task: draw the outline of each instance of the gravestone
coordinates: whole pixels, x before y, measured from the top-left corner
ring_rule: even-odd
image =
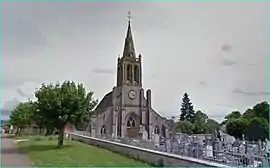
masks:
[[[262,141],[260,140],[258,140],[258,155],[261,155],[262,153]]]
[[[142,134],[142,139],[144,140],[148,140],[148,133],[145,129]]]
[[[223,155],[222,146],[222,142],[217,139],[218,140],[214,141],[214,156],[219,160],[221,160]]]
[[[171,152],[171,142],[172,141],[168,140],[166,142],[166,150],[167,152]]]
[[[239,153],[241,154],[245,154],[245,148],[244,144],[241,144],[239,147]]]
[[[178,151],[178,140],[175,138],[173,138],[171,143],[172,147],[171,145],[172,149],[171,153],[172,152],[173,153],[177,153]]]
[[[159,142],[160,138],[158,134],[154,134],[154,140],[155,146],[159,146]]]
[[[205,154],[206,152],[206,157],[213,157],[213,146],[211,145],[206,145],[206,150]]]
[[[238,147],[233,147],[232,150],[233,153],[236,154],[238,153]]]

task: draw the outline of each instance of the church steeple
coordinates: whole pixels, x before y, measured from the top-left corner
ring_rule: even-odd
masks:
[[[132,36],[131,26],[130,17],[131,19],[130,13],[129,11],[128,20],[128,25],[127,34],[126,34],[124,47],[123,56],[118,58],[117,73],[117,86],[129,85],[136,86],[142,86],[142,76],[141,59],[141,55],[139,55],[138,59],[136,56],[134,44]]]
[[[130,12],[128,12],[129,16],[128,14],[128,27],[125,40],[123,55],[123,57],[136,57],[135,52],[134,42],[133,41],[131,27],[131,22],[130,18],[131,20]]]

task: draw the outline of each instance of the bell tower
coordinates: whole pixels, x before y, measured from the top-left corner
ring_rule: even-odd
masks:
[[[141,61],[141,57],[140,53],[138,57],[136,57],[136,56],[133,38],[132,39],[131,23],[130,19],[131,19],[130,13],[129,11],[128,20],[128,27],[125,39],[124,48],[123,54],[121,58],[120,57],[118,58],[117,67],[117,86],[129,85],[132,86],[142,86],[142,74]]]

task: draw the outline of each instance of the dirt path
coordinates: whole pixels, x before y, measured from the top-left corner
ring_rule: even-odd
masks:
[[[1,166],[4,167],[18,166],[29,167],[31,166],[31,163],[27,155],[24,154],[20,152],[16,146],[13,141],[15,141],[14,140],[10,138],[5,138],[3,135],[1,138],[2,142],[1,149],[2,158],[1,162]]]

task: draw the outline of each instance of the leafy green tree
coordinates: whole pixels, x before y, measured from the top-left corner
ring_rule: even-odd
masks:
[[[32,118],[34,112],[34,108],[32,103],[30,102],[23,102],[25,103],[21,103],[14,108],[11,112],[11,113],[9,117],[10,118],[9,121],[10,124],[18,128],[17,130],[17,134],[20,134],[22,129],[23,129],[31,125],[32,121],[33,121]]]
[[[240,118],[242,117],[241,113],[238,111],[234,111],[232,112],[226,116],[225,115],[225,120],[220,124],[222,125],[226,125],[229,120],[231,119],[235,119]]]
[[[201,134],[206,133],[206,125],[208,117],[207,115],[199,110],[197,111],[196,111],[194,119],[194,133],[197,134]]]
[[[179,121],[176,126],[176,127],[177,132],[185,133],[189,135],[193,134],[194,132],[194,128],[195,128],[193,124],[189,121],[187,120],[183,120],[185,121]]]
[[[181,111],[180,117],[180,121],[188,120],[188,122],[189,120],[192,124],[194,121],[195,112],[193,106],[191,102],[188,94],[186,93],[184,93],[184,95],[182,99],[182,103],[180,111]]]
[[[248,109],[243,113],[242,117],[247,119],[257,117],[256,112],[252,109],[248,108],[250,109]]]
[[[249,121],[247,119],[243,118],[236,118],[228,120],[228,122],[226,126],[226,132],[230,135],[235,137],[236,138],[242,139],[242,135],[245,134],[246,134],[248,125],[249,125]]]
[[[51,121],[51,120],[46,119],[42,114],[41,115],[39,109],[38,111],[38,106],[37,102],[32,102],[33,105],[35,110],[34,110],[35,112],[32,117],[33,123],[34,124],[39,128],[40,132],[40,134],[43,134],[45,130],[46,132],[45,136],[53,134],[54,129],[53,124]]]
[[[266,101],[256,104],[253,108],[254,113],[255,111],[256,116],[264,118],[269,121],[269,103]]]
[[[211,118],[207,119],[206,126],[206,133],[213,134],[215,131],[220,129],[220,124],[216,121],[213,119],[209,119]]]
[[[64,135],[64,131],[65,125],[69,123],[71,124],[84,122],[89,119],[93,109],[96,105],[98,101],[93,98],[93,92],[87,93],[83,85],[81,84],[75,84],[74,82],[66,81],[61,84],[58,83],[54,85],[52,84],[47,85],[43,84],[41,86],[35,93],[37,100],[37,110],[38,116],[40,116],[43,120],[47,120],[53,127],[57,129],[59,133],[58,138],[58,145],[59,147],[63,145]]]
[[[234,111],[232,112],[225,117],[225,119],[230,120],[230,119],[234,119],[241,118],[242,115],[241,114],[239,111]]]
[[[260,140],[269,139],[268,133],[269,131],[269,124],[267,120],[265,118],[261,117],[257,117],[250,119],[247,128],[246,134],[245,134],[249,141],[250,140],[254,140],[256,141],[260,139]]]

